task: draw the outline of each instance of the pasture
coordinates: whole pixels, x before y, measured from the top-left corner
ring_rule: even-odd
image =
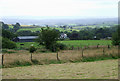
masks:
[[[74,47],[80,46],[83,47],[87,45],[90,47],[83,50],[82,48],[70,50],[62,50],[58,52],[58,56],[57,58],[57,53],[53,52],[47,52],[49,53],[43,52],[41,52],[41,50],[42,46],[38,46],[38,43],[34,42],[25,42],[23,46],[19,45],[23,43],[21,43],[17,42],[17,46],[20,47],[25,48],[29,48],[31,44],[35,44],[33,45],[38,48],[35,53],[32,54],[32,59],[35,60],[31,62],[31,55],[28,50],[9,50],[7,49],[8,52],[12,52],[10,53],[3,53],[4,57],[3,59],[3,63],[5,68],[2,69],[2,78],[5,79],[117,79],[118,77],[118,47],[115,47],[113,46],[109,48],[108,49],[107,45],[111,45],[111,41],[109,40],[74,40],[70,41],[57,41],[66,44],[67,46],[71,46],[74,45]],[[99,48],[96,47],[97,44],[100,44]],[[58,57],[59,59],[59,60],[57,59]]]
[[[95,46],[99,44],[100,45],[112,45],[111,41],[112,42],[111,40],[70,40],[68,41],[58,41],[60,42],[67,45],[68,46],[72,46],[77,47],[80,46],[78,47],[91,46]]]
[[[41,27],[30,27],[32,28],[27,27],[23,27],[18,30],[17,31],[17,32],[27,30],[29,30],[33,32],[40,31],[41,29]],[[71,32],[71,29],[65,29],[65,30],[62,28],[49,27],[52,29],[56,29],[60,31],[65,32],[66,31]],[[77,29],[72,29],[72,31],[80,31]]]
[[[107,46],[108,45],[112,45],[111,41],[112,42],[111,40],[69,40],[65,41],[66,40],[62,41],[57,41],[64,44],[68,46],[68,47],[75,46],[73,47],[78,47],[91,46],[95,46],[99,44],[100,45]],[[18,48],[22,48],[20,47],[24,48],[28,48],[32,45],[30,44],[34,44],[35,47],[38,48],[43,46],[39,46],[39,44],[35,42],[22,42],[24,43],[20,42],[18,42],[16,43]],[[21,44],[25,44],[23,46],[19,45]]]

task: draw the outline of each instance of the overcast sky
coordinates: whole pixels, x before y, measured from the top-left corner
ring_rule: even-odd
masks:
[[[120,0],[0,0],[0,17],[14,16],[23,17],[24,19],[24,17],[28,18],[31,17],[38,18],[34,16],[51,17],[57,16],[68,17],[79,17],[77,16],[81,17],[90,18],[88,17],[93,18],[91,17],[95,18],[106,17],[106,18],[108,17],[109,18],[114,17],[118,17],[118,1]]]

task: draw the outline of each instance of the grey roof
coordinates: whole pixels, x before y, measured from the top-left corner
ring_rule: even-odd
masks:
[[[18,36],[19,39],[34,39],[38,38],[38,36]]]

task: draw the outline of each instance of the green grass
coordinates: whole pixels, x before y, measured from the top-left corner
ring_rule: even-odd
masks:
[[[33,42],[18,42],[16,43],[18,48],[29,48],[32,44],[37,48],[39,48],[43,46],[39,46],[39,43]],[[20,44],[24,44],[25,45],[20,45]]]
[[[25,27],[27,28],[21,28],[18,30],[17,31],[17,32],[27,30],[33,31],[31,32],[40,31],[42,29],[40,28],[29,28]],[[62,28],[56,28],[54,29],[58,29],[57,30],[65,32],[65,31],[72,32],[70,31],[71,29],[67,29],[65,30]],[[71,30],[74,31],[80,31],[77,29],[73,29]],[[53,30],[54,28],[54,27],[51,27]]]
[[[17,32],[27,30],[33,31],[31,32],[40,31],[42,29],[40,28],[22,28],[17,31]]]
[[[9,28],[13,28],[13,26],[11,25],[9,25]]]
[[[68,41],[59,41],[59,42],[64,44],[68,46],[72,46],[76,47],[80,46],[78,47],[90,46],[94,46],[98,44],[101,45],[112,45],[111,42],[113,41],[109,40],[70,40]]]
[[[113,59],[117,59],[120,58],[120,57],[119,57],[116,55],[117,56],[113,55],[104,55],[106,56],[100,55],[102,56],[90,57],[85,57],[80,61],[85,62],[90,62],[103,60]]]
[[[90,46],[94,46],[98,44],[101,45],[112,45],[111,42],[113,41],[109,40],[70,40],[66,41],[57,41],[64,44],[68,46],[68,47],[72,46],[76,47],[80,46],[78,47]],[[32,43],[36,48],[40,48],[43,46],[39,46],[39,44],[35,42],[24,42],[22,43],[18,42],[16,43],[18,48],[29,48],[31,45]],[[19,45],[21,44],[25,44],[23,46]]]

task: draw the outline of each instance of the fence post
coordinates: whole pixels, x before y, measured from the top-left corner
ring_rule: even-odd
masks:
[[[73,45],[72,47],[72,51],[74,49]]]
[[[4,64],[4,55],[2,53],[2,67]]]
[[[103,55],[105,55],[105,49],[103,47]]]
[[[97,44],[97,49],[99,46],[99,44]]]
[[[59,57],[58,56],[58,51],[57,53],[57,60],[60,61]]]
[[[31,54],[31,62],[32,60],[32,52]]]
[[[82,47],[82,56],[83,58],[84,49]]]
[[[108,50],[110,47],[110,45],[108,45]]]

